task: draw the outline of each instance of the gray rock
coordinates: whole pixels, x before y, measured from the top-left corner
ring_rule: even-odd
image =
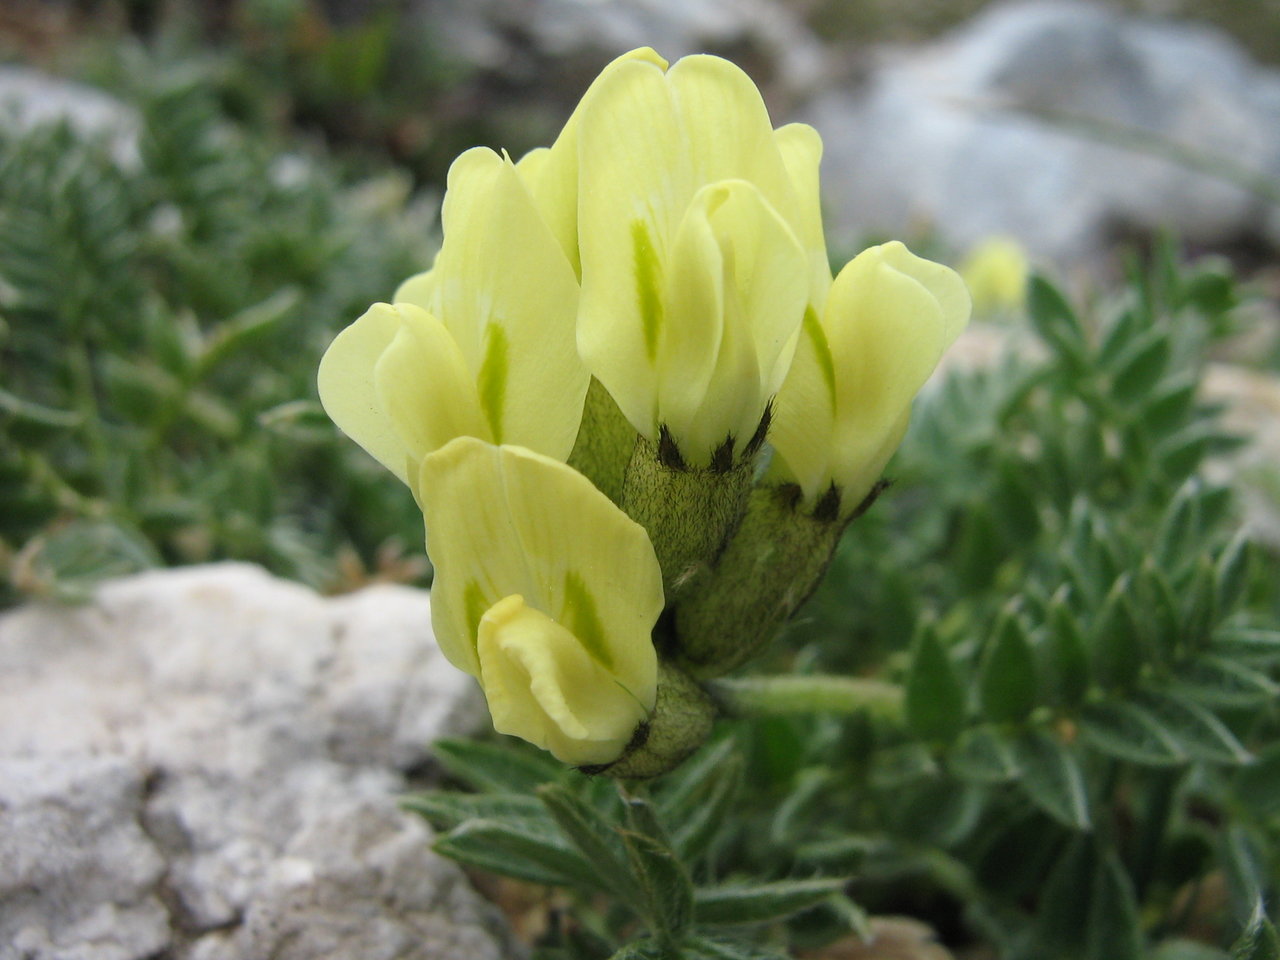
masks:
[[[424,762],[433,739],[473,731],[485,715],[472,681],[446,663],[431,638],[427,594],[387,585],[329,600],[249,566],[230,564],[150,573],[106,584],[92,604],[78,609],[32,605],[0,617],[0,960],[139,960],[163,953],[178,960],[317,960],[334,957],[409,960],[510,957],[515,949],[494,910],[471,890],[458,868],[432,853],[428,828],[394,804],[406,771]]]
[[[897,54],[874,70],[865,91],[832,90],[813,102],[807,114],[827,141],[824,175],[832,232],[847,238],[864,231],[904,232],[928,223],[949,243],[965,247],[990,234],[1013,234],[1041,258],[1082,261],[1099,255],[1115,233],[1171,227],[1193,241],[1214,242],[1266,232],[1280,241],[1280,212],[1223,173],[1248,173],[1280,182],[1280,73],[1256,66],[1226,38],[1208,28],[1129,17],[1105,8],[1068,0],[1043,0],[994,7],[935,44]]]
[[[60,79],[38,71],[18,66],[0,66],[0,120],[17,129],[23,130],[50,123],[65,122],[78,133],[86,137],[102,137],[109,143],[115,161],[127,169],[135,169],[141,162],[138,145],[140,118],[134,110],[104,92],[82,84]]]
[[[593,73],[608,60],[635,47],[647,44],[671,61],[688,54],[710,52],[730,57],[750,72],[767,92],[783,102],[808,91],[823,77],[824,55],[820,45],[790,6],[771,0],[435,0],[418,4],[439,48],[461,61],[494,72],[542,97],[563,78],[562,100],[576,101]]]

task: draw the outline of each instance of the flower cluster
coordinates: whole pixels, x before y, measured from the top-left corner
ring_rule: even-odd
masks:
[[[969,317],[969,297],[958,275],[893,243],[868,249],[832,277],[819,212],[820,137],[804,124],[772,127],[758,90],[739,68],[714,56],[691,56],[671,65],[642,48],[612,62],[590,87],[555,143],[518,160],[479,147],[459,156],[450,170],[442,215],[445,240],[434,264],[339,334],[320,364],[320,397],[336,424],[411,487],[424,512],[427,547],[436,571],[431,619],[447,658],[480,680],[497,730],[526,738],[566,762],[625,776],[653,775],[677,763],[704,739],[715,710],[697,681],[732,670],[768,639],[818,583],[843,528],[875,495],[880,473],[905,431],[913,397]]]

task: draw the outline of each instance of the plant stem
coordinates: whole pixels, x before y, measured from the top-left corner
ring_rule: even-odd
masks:
[[[825,712],[850,714],[866,711],[895,723],[902,720],[903,689],[897,685],[878,680],[833,676],[812,675],[721,679],[707,682],[704,686],[727,714],[742,716],[765,716]]]

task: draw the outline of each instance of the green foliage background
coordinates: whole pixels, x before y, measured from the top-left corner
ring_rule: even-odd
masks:
[[[393,173],[358,180],[321,155],[230,124],[206,71],[141,60],[124,88],[139,114],[138,157],[121,163],[107,139],[85,139],[64,126],[0,132],[0,431],[1,544],[8,560],[7,598],[18,592],[74,597],[101,577],[160,563],[196,562],[230,557],[251,560],[320,588],[339,585],[343,559],[348,574],[393,560],[394,540],[405,537],[418,554],[416,506],[361,453],[339,438],[315,401],[315,365],[334,332],[423,266],[433,254],[434,204],[429,198],[409,204],[409,183]]]

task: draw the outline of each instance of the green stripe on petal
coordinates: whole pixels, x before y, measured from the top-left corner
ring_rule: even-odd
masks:
[[[836,401],[836,383],[834,362],[827,339],[818,316],[811,304],[805,310],[803,321],[805,331],[811,338],[817,363],[823,380],[827,388],[832,412],[834,413]]]
[[[494,443],[503,442],[503,414],[509,370],[509,341],[504,327],[498,322],[490,322],[486,329],[484,354],[478,377],[478,390],[481,407],[492,432]]]
[[[635,220],[631,226],[634,266],[638,301],[648,359],[652,363],[656,360],[659,340],[663,322],[663,306],[660,288],[662,271],[647,224],[641,220]]]
[[[620,682],[648,709],[656,696],[656,655],[650,633],[664,606],[661,572],[647,533],[578,472],[563,463],[518,446],[495,446],[470,437],[460,437],[422,460],[419,471],[419,494],[424,513],[428,551],[436,572],[432,590],[432,621],[439,647],[450,661],[477,676],[480,666],[476,644],[476,609],[485,610],[502,598],[517,595],[580,640],[583,658]]]
[[[595,600],[580,574],[572,570],[566,572],[564,586],[564,624],[578,639],[594,660],[609,669],[614,669],[614,663]]]

